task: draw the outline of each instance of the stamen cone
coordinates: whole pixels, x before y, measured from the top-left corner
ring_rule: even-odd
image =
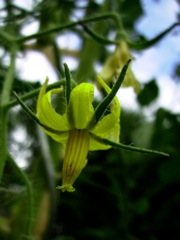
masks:
[[[76,179],[79,175],[86,164],[86,159],[89,149],[89,135],[88,130],[82,130],[74,129],[70,131],[70,132],[65,151],[65,155],[63,164],[62,175],[63,183],[62,181],[62,186],[58,186],[57,189],[64,191],[72,192],[76,190],[72,186]]]

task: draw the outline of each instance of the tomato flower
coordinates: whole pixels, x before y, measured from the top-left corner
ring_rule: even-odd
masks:
[[[51,97],[53,94],[57,94],[63,91],[63,88],[57,88],[46,92],[48,82],[47,78],[40,91],[37,104],[37,111],[36,115],[43,127],[42,126],[43,131],[56,141],[62,143],[65,147],[65,154],[63,162],[62,175],[62,186],[58,186],[57,189],[64,191],[72,192],[75,190],[73,184],[85,166],[87,161],[86,159],[89,151],[100,150],[105,150],[111,148],[111,146],[104,143],[101,139],[105,138],[117,143],[119,142],[120,128],[120,105],[117,97],[114,97],[109,106],[109,113],[102,116],[97,122],[96,117],[95,110],[92,104],[94,96],[94,85],[90,83],[82,83],[76,86],[70,93],[70,99],[65,112],[63,115],[56,112],[51,103]],[[97,80],[108,94],[111,90],[99,76]]]

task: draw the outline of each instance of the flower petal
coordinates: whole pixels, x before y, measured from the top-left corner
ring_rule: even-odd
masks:
[[[87,83],[81,83],[72,90],[70,97],[70,102],[68,108],[68,112],[69,120],[74,127],[75,128],[80,130],[83,129],[88,129],[90,124],[92,123],[94,115],[94,109],[92,103],[94,95],[94,88],[93,84]]]
[[[47,83],[48,85],[48,80],[47,78],[41,89],[39,95],[37,105],[37,116],[42,124],[46,126],[48,128],[43,128],[43,130],[55,140],[64,143],[65,139],[67,140],[68,134],[69,133],[64,133],[67,131],[71,129],[66,114],[62,115],[58,114],[54,109],[51,104],[51,95],[57,93],[61,92],[63,90],[60,88],[54,89],[46,93]]]
[[[110,106],[110,113],[101,119],[90,131],[93,134],[102,138],[107,138],[113,141],[118,142],[119,142],[120,128],[120,105],[118,100],[116,96],[111,103]],[[90,150],[94,150],[107,149],[107,145],[100,143],[101,148],[98,148],[97,141],[99,140],[93,139],[94,140],[90,141]],[[97,80],[102,86],[108,94],[111,90],[106,84],[100,77],[99,77],[98,76]]]

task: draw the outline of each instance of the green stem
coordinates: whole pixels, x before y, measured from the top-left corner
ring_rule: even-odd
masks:
[[[45,31],[40,32],[27,36],[14,39],[15,42],[21,43],[31,39],[43,37],[49,35],[47,34],[52,34],[52,33],[61,31],[65,29],[74,27],[74,26],[90,22],[100,21],[105,19],[109,18],[115,21],[118,27],[119,23],[119,19],[117,14],[113,13],[108,13],[98,16],[88,18],[76,21],[77,22],[72,22],[59,26],[53,28]]]
[[[26,236],[27,234],[29,239],[33,238],[32,237],[33,225],[34,220],[33,207],[33,202],[34,204],[33,197],[33,190],[32,185],[26,174],[18,167],[13,158],[12,158],[9,154],[8,159],[14,168],[17,172],[19,177],[23,179],[24,182],[27,190],[27,194],[28,196],[27,198],[29,202],[28,205],[28,209],[29,221],[27,229],[25,233]]]
[[[8,121],[8,112],[6,108],[5,107],[6,105],[9,101],[13,83],[14,77],[15,62],[16,58],[16,53],[17,49],[16,45],[12,45],[11,52],[11,59],[10,66],[7,72],[6,76],[4,80],[4,83],[2,91],[0,107],[0,182],[1,182],[4,169],[5,163],[7,159],[7,141]]]
[[[113,44],[117,44],[120,42],[118,41],[114,41],[103,37],[98,34],[91,29],[86,26],[87,25],[81,24],[83,28],[85,31],[86,32],[94,39],[101,44],[108,45]]]

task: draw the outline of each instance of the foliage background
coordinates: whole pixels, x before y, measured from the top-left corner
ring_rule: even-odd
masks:
[[[159,98],[159,90],[155,78],[143,86],[143,90],[137,95],[137,101],[140,106],[139,110],[130,111],[123,107],[121,117],[121,142],[127,144],[168,152],[171,156],[170,158],[158,157],[114,149],[89,153],[87,166],[77,181],[75,193],[63,193],[56,191],[55,187],[61,180],[62,152],[59,144],[48,138],[40,131],[36,125],[23,111],[20,107],[16,106],[9,111],[8,130],[7,135],[8,139],[7,144],[9,152],[13,153],[12,157],[18,162],[17,153],[28,163],[23,171],[26,177],[22,174],[21,169],[16,166],[8,155],[4,170],[0,188],[0,239],[42,239],[61,240],[86,239],[105,240],[112,239],[133,240],[180,239],[179,227],[180,201],[179,185],[180,181],[180,151],[179,144],[180,122],[180,114],[176,114],[166,109],[160,108],[154,113],[153,120],[148,120],[143,113],[143,107],[150,107],[152,102]],[[0,69],[0,87],[2,91],[6,80],[10,63],[11,42],[4,37],[3,32],[18,37],[22,36],[21,29],[25,24],[35,21],[39,22],[39,31],[43,31],[63,24],[73,19],[77,10],[83,11],[85,17],[91,17],[97,14],[103,14],[110,11],[118,13],[121,18],[125,31],[133,41],[146,38],[137,34],[133,24],[143,13],[142,2],[138,0],[133,1],[127,0],[113,1],[107,0],[100,2],[93,0],[86,1],[56,0],[32,1],[32,9],[28,10],[18,7],[18,2],[7,0],[3,2],[1,21],[1,31],[0,48],[1,52]],[[23,56],[26,51],[36,50],[45,55],[55,70],[59,79],[64,78],[62,60],[65,55],[74,55],[78,62],[78,67],[72,73],[73,78],[80,82],[95,79],[96,74],[95,63],[103,64],[110,53],[105,45],[98,43],[85,33],[82,28],[75,26],[65,31],[75,33],[81,40],[81,46],[79,50],[62,49],[57,44],[57,36],[62,35],[60,31],[32,41],[17,44],[18,54]],[[40,79],[35,82],[31,82],[26,79],[21,79],[18,71],[15,67],[12,89],[20,95],[33,91],[40,86]],[[107,20],[103,23],[97,22],[91,24],[97,32],[106,37],[113,35],[117,28],[112,21]],[[21,129],[25,132],[25,141],[20,143],[13,137],[15,132]],[[35,110],[36,97],[27,101],[28,106]],[[31,200],[27,187],[26,176],[28,178],[33,190]],[[179,64],[174,69],[174,79],[179,79]],[[39,62],[39,71],[43,71]],[[11,93],[11,99],[15,98]],[[19,135],[21,139],[23,135]]]

